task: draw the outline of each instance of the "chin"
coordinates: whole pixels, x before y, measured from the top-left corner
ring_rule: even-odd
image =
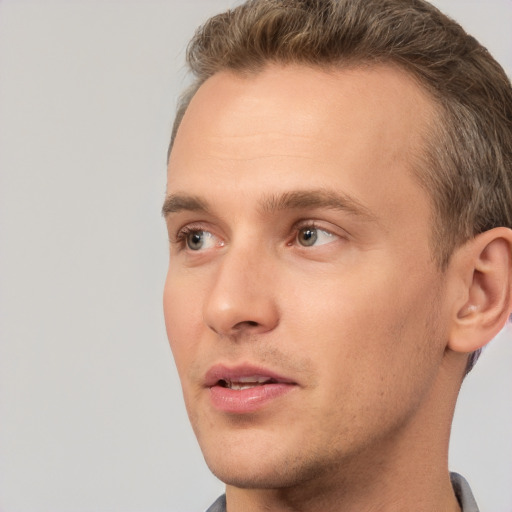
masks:
[[[281,444],[277,450],[275,446],[258,447],[252,446],[253,450],[248,450],[249,443],[237,448],[235,444],[221,446],[217,445],[214,449],[208,450],[202,449],[207,464],[212,473],[220,480],[230,486],[249,489],[281,489],[294,487],[319,477],[321,467],[323,471],[328,464],[326,460],[318,461],[297,449],[287,449]]]
[[[209,468],[216,477],[227,485],[239,488],[252,489],[281,489],[293,487],[302,483],[312,478],[312,471],[297,471],[297,468],[288,466],[284,463],[280,463],[269,461],[262,463],[249,462],[249,466],[240,464],[226,466],[223,464],[209,464]]]
[[[287,480],[282,478],[283,475],[275,471],[262,471],[252,468],[248,470],[247,468],[220,468],[210,467],[210,469],[217,478],[229,486],[245,489],[264,489],[283,488],[292,485]]]

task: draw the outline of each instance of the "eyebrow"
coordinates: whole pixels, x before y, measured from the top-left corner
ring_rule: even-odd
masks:
[[[338,210],[361,218],[370,221],[375,221],[376,217],[373,212],[357,199],[345,193],[334,192],[323,189],[316,189],[312,190],[302,190],[290,191],[280,194],[272,194],[264,198],[260,203],[260,208],[263,213],[270,213],[288,210],[319,208]],[[171,194],[165,200],[162,209],[162,214],[165,218],[170,214],[186,211],[202,212],[208,214],[212,210],[206,201],[196,196],[183,194]]]
[[[317,208],[322,208],[342,211],[352,215],[364,218],[367,220],[376,220],[376,217],[370,209],[354,197],[344,193],[330,191],[323,189],[316,189],[314,190],[301,190],[286,192],[282,194],[271,195],[264,199],[261,206],[264,212],[271,212],[294,209]]]
[[[173,213],[177,213],[183,211],[194,211],[208,213],[210,209],[205,201],[195,196],[176,194],[167,196],[162,207],[161,213],[164,218]]]

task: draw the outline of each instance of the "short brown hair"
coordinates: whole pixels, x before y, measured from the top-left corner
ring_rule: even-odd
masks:
[[[479,233],[498,226],[512,227],[512,87],[503,69],[482,46],[456,23],[426,1],[420,0],[250,0],[236,8],[213,17],[198,29],[187,49],[187,60],[196,80],[181,98],[173,128],[170,151],[182,118],[192,97],[203,82],[218,71],[227,70],[239,73],[257,72],[269,63],[302,64],[318,67],[386,63],[396,64],[413,76],[435,99],[439,108],[439,122],[432,130],[423,157],[427,163],[414,172],[431,197],[434,215],[432,238],[433,255],[440,267],[446,267],[454,248]]]

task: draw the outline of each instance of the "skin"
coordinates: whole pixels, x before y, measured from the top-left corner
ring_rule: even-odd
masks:
[[[226,72],[216,74],[199,89],[182,121],[169,161],[166,215],[170,241],[170,264],[164,292],[165,321],[191,422],[209,467],[227,486],[228,512],[265,510],[422,511],[459,511],[449,482],[447,456],[450,423],[467,356],[447,349],[455,303],[465,300],[456,286],[460,257],[442,273],[435,264],[430,250],[431,208],[427,195],[413,176],[428,125],[436,118],[432,100],[403,71],[385,66],[329,71],[298,66],[269,66],[257,74],[243,77]],[[269,369],[294,381],[293,389],[250,414],[228,414],[213,407],[204,374],[215,364],[250,364]],[[303,228],[317,229],[317,242],[309,247],[303,244]],[[195,251],[186,244],[196,234],[206,233],[204,245]],[[333,193],[344,206],[333,208]],[[310,205],[303,197],[315,197]]]

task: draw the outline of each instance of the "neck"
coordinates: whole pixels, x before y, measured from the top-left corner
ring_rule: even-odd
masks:
[[[432,478],[427,481],[413,481],[414,477],[401,475],[401,478],[394,478],[393,486],[386,482],[368,482],[363,477],[353,483],[334,486],[327,482],[306,484],[299,488],[271,490],[239,489],[227,487],[228,512],[331,512],[412,512],[431,512],[441,510],[445,512],[460,512],[460,508],[453,492],[448,473],[436,483]]]

